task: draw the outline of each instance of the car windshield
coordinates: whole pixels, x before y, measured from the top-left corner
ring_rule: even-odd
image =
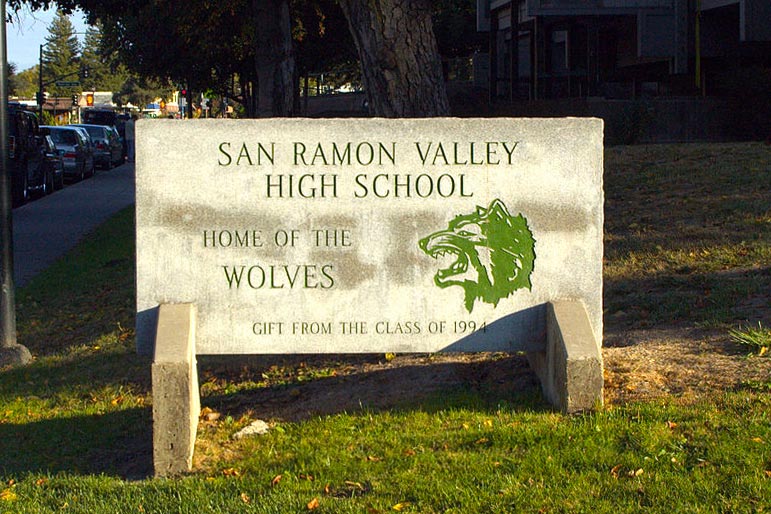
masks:
[[[116,113],[111,111],[85,111],[83,120],[87,123],[110,125],[114,125],[116,118]]]
[[[55,130],[51,132],[51,137],[55,143],[70,145],[74,146],[74,145],[78,144],[78,139],[76,133],[72,131],[68,130]]]
[[[92,127],[89,126],[85,127],[91,137],[94,138],[105,139],[104,129],[100,127]]]

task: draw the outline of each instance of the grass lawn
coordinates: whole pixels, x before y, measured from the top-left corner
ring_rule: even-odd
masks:
[[[404,365],[405,356],[372,356],[373,404],[341,405],[306,416],[279,415],[290,402],[330,403],[322,393],[359,385],[350,369],[360,365],[344,356],[230,366],[205,362],[201,371],[204,414],[199,431],[195,472],[174,480],[152,480],[150,361],[134,354],[134,313],[133,212],[127,209],[92,234],[78,248],[17,293],[19,339],[36,357],[28,367],[0,370],[0,513],[326,513],[653,512],[757,513],[771,511],[771,374],[723,377],[731,387],[705,388],[694,394],[620,400],[595,413],[569,417],[550,411],[533,384],[512,388],[492,378],[438,386],[420,397],[402,393],[388,371]],[[606,218],[605,313],[607,340],[625,342],[612,350],[633,352],[643,344],[627,334],[664,329],[707,331],[722,343],[705,351],[741,363],[742,369],[767,370],[771,309],[771,147],[760,144],[619,146],[606,150]],[[231,435],[258,417],[271,422],[267,435],[236,440]],[[517,364],[510,356],[490,355],[487,370]],[[435,364],[412,368],[414,373],[437,373],[443,365],[438,357]]]

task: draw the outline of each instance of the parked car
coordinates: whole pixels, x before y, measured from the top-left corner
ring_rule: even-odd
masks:
[[[46,159],[47,173],[50,178],[50,184],[46,186],[44,193],[49,194],[58,189],[62,189],[64,185],[64,161],[48,131],[43,137]]]
[[[90,177],[94,176],[96,173],[96,161],[95,157],[96,150],[95,143],[92,139],[89,133],[85,127],[76,125],[68,125],[68,127],[72,128],[80,133],[88,144],[88,148],[90,149],[91,160],[92,164],[91,169],[87,171],[86,175]]]
[[[87,176],[93,174],[94,164],[94,158],[90,143],[82,133],[81,130],[68,126],[48,126],[47,128],[50,132],[50,136],[63,159],[64,169],[65,176],[76,180],[82,180]]]
[[[111,169],[115,165],[121,163],[123,158],[122,145],[121,139],[117,131],[113,126],[103,125],[77,124],[76,126],[85,128],[88,132],[94,144],[94,157],[95,163],[107,169]]]
[[[14,103],[8,103],[8,120],[9,138],[8,147],[11,177],[11,191],[13,204],[19,206],[29,200],[30,192],[39,188],[46,182],[46,165],[45,150],[37,116],[20,104]]]

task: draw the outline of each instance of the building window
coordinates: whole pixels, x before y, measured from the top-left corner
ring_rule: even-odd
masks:
[[[569,67],[568,30],[557,30],[552,32],[551,42],[552,40],[551,57],[551,70],[556,73],[568,71]]]

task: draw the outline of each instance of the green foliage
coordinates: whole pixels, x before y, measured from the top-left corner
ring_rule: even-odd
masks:
[[[771,329],[764,328],[759,320],[756,328],[751,326],[741,327],[729,331],[732,340],[738,344],[748,349],[749,351],[763,355],[767,354],[771,346]]]
[[[485,50],[487,46],[487,34],[476,31],[476,15],[477,3],[472,0],[435,0],[433,14],[434,29],[440,54],[444,59],[460,57],[469,57],[477,50]]]
[[[49,32],[43,51],[43,80],[47,83],[58,79],[81,82],[81,90],[118,92],[122,90],[131,91],[140,80],[131,76],[124,65],[119,61],[117,53],[106,48],[102,35],[101,25],[98,21],[87,29],[84,42],[81,48],[65,10],[60,10],[49,27]],[[39,68],[37,64],[31,68],[12,75],[9,81],[11,93],[24,98],[33,98],[38,90]],[[50,83],[46,89],[50,96],[61,96],[68,97],[79,90],[71,88],[60,88]],[[88,67],[90,75],[86,78],[82,76],[82,67]]]
[[[200,91],[211,88],[221,92],[232,86],[232,76],[254,77],[254,59],[250,10],[250,3],[246,0],[239,0],[213,8],[207,4],[181,1],[153,2],[143,0],[135,3],[115,2],[81,2],[93,18],[97,18],[102,22],[105,49],[115,53],[131,72],[143,78],[133,81],[182,84],[189,89]]]
[[[89,26],[86,32],[81,59],[82,66],[89,68],[89,77],[82,79],[84,90],[112,91],[116,92],[121,90],[129,78],[129,74],[125,67],[118,59],[117,53],[106,50],[102,36],[101,23],[97,22],[94,26]]]
[[[10,94],[25,98],[33,98],[38,88],[38,72],[39,66],[36,65],[28,69],[20,72],[16,72],[9,77],[9,84]]]
[[[113,100],[119,105],[125,105],[129,103],[139,106],[143,106],[153,101],[157,98],[169,97],[171,92],[171,87],[152,79],[143,79],[135,75],[130,75],[122,85],[119,91],[113,95]]]
[[[338,87],[347,83],[360,84],[361,80],[355,48],[346,20],[337,2],[330,0],[292,0],[293,26],[292,32],[294,41],[298,71],[300,75],[310,74],[331,73],[334,87]]]
[[[42,118],[40,122],[41,124],[48,125],[58,125],[60,124],[51,112],[45,110],[42,114]]]

